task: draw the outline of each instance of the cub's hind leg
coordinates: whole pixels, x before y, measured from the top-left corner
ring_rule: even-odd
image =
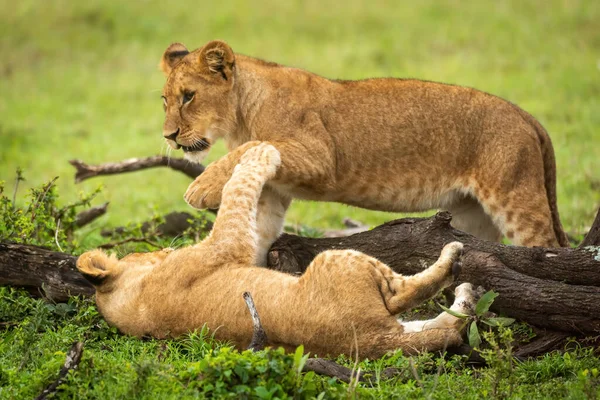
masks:
[[[462,254],[463,244],[459,242],[453,242],[448,244],[443,248],[440,256],[435,263],[423,271],[417,274],[409,276],[398,274],[393,271],[386,265],[378,261],[376,265],[386,282],[382,283],[382,291],[388,309],[391,314],[397,314],[416,306],[431,298],[442,289],[448,287],[454,280],[455,275],[458,273],[460,258]]]
[[[453,329],[460,330],[463,326],[465,321],[446,312],[443,312],[434,319],[426,320],[408,321],[404,322],[399,320],[400,323],[404,328],[405,333],[419,332],[424,330],[441,328],[444,329]],[[456,287],[455,292],[455,300],[453,304],[450,308],[453,311],[467,315],[472,315],[476,304],[477,296],[471,283],[464,283]]]

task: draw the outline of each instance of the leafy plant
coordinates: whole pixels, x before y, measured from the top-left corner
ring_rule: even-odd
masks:
[[[488,316],[488,312],[498,294],[493,291],[489,291],[481,296],[475,307],[475,315],[469,315],[452,310],[451,309],[440,304],[439,306],[448,313],[458,318],[464,319],[469,326],[468,329],[468,338],[470,346],[474,348],[479,348],[482,342],[479,326],[482,323],[490,327],[505,327],[510,325],[516,321],[512,318]]]
[[[58,177],[56,177],[40,187],[30,189],[26,196],[25,203],[23,207],[18,204],[16,198],[19,182],[26,180],[21,170],[17,169],[16,183],[11,200],[5,192],[4,182],[0,180],[0,240],[45,246],[55,250],[72,251],[77,245],[73,233],[77,227],[76,218],[79,209],[88,206],[101,190],[100,186],[90,194],[81,193],[78,201],[61,206],[58,205],[58,195],[55,183]]]

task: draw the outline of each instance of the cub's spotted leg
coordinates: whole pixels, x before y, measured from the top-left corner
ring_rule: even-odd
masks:
[[[410,321],[404,322],[400,320],[398,321],[404,328],[405,333],[419,332],[424,330],[441,328],[444,329],[453,329],[460,330],[466,322],[462,319],[458,318],[444,311],[434,319],[418,321]],[[475,291],[470,283],[464,283],[456,287],[455,292],[455,300],[450,309],[457,312],[468,315],[473,315],[477,297]]]
[[[279,152],[273,146],[263,143],[249,149],[242,157],[239,165],[235,167],[232,176],[223,189],[223,199],[211,233],[205,242],[210,246],[210,255],[222,263],[233,262],[240,264],[253,264],[256,257],[259,241],[257,229],[257,207],[264,184],[270,179],[274,177],[281,162]],[[202,245],[206,245],[203,241]]]
[[[385,279],[382,285],[381,289],[387,307],[391,314],[397,314],[420,304],[432,297],[441,290],[453,283],[455,275],[458,274],[460,267],[459,261],[462,254],[463,244],[459,242],[453,242],[448,244],[444,247],[438,260],[432,265],[425,270],[417,274],[410,276],[405,276],[395,273],[386,265],[377,260],[376,266]]]

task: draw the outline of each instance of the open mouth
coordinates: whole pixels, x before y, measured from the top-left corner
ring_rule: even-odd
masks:
[[[209,148],[210,147],[210,143],[204,139],[200,139],[189,146],[186,146],[178,144],[183,151],[187,153],[190,152],[198,152],[203,151]]]

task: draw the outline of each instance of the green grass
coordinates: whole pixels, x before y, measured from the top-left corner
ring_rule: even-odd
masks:
[[[583,233],[600,205],[600,133],[600,37],[598,33],[599,1],[507,1],[485,2],[434,1],[406,2],[349,0],[343,3],[330,1],[193,2],[137,1],[0,1],[0,179],[7,181],[6,194],[12,194],[16,167],[23,167],[27,180],[19,188],[18,198],[23,198],[25,191],[58,176],[59,193],[64,201],[76,201],[79,191],[90,192],[101,184],[105,188],[93,204],[110,201],[110,212],[77,237],[75,252],[98,245],[98,228],[149,219],[153,214],[188,209],[181,197],[190,180],[175,172],[160,169],[90,180],[75,186],[69,159],[77,158],[94,163],[160,154],[166,151],[161,136],[163,115],[160,94],[164,79],[156,66],[165,48],[175,40],[194,48],[216,38],[227,40],[236,51],[312,71],[331,78],[356,79],[380,76],[412,77],[476,87],[515,102],[538,118],[550,133],[556,151],[558,171],[558,200],[563,224],[570,233]],[[362,363],[361,368],[377,372],[392,365],[403,372],[393,380],[359,384],[356,388],[312,374],[297,375],[294,356],[273,352],[240,355],[199,332],[174,341],[142,341],[122,336],[105,324],[90,301],[73,299],[68,305],[56,305],[32,299],[25,294],[0,287],[0,398],[32,398],[54,379],[72,341],[85,340],[84,358],[77,372],[70,374],[61,394],[65,397],[112,398],[171,398],[201,396],[215,389],[229,392],[250,390],[256,396],[267,392],[312,395],[325,392],[325,397],[408,398],[587,398],[598,394],[598,358],[590,350],[577,348],[515,365],[507,375],[500,348],[490,359],[498,363],[489,368],[472,369],[459,357],[441,361],[427,354],[413,359],[419,380],[410,372],[409,359],[398,354]],[[345,215],[375,226],[396,216],[334,204],[296,202],[288,213],[288,222],[323,228],[339,226]],[[209,161],[225,153],[222,143],[214,149]]]
[[[60,398],[140,399],[164,399],[218,397],[243,398],[247,396],[257,398],[313,398],[321,394],[325,398],[430,398],[434,399],[519,398],[537,399],[558,398],[585,399],[600,394],[600,361],[591,350],[574,346],[569,352],[548,354],[538,361],[529,361],[509,364],[497,351],[489,356],[500,361],[492,368],[470,368],[463,357],[436,358],[430,354],[408,358],[399,353],[391,354],[379,360],[367,360],[355,365],[353,361],[341,357],[336,360],[344,365],[372,372],[371,380],[357,385],[350,385],[309,372],[298,374],[301,353],[285,355],[282,351],[236,352],[223,343],[215,342],[207,331],[194,332],[178,340],[140,340],[122,336],[102,320],[91,300],[72,299],[68,304],[54,304],[32,299],[25,293],[0,287],[0,322],[4,323],[0,329],[0,399],[34,398],[55,379],[72,343],[84,340],[84,353],[78,368],[69,374],[60,388]],[[398,374],[390,380],[381,379],[382,370],[389,367],[398,368]]]
[[[349,1],[343,3],[322,1],[204,2],[170,3],[158,1],[19,1],[0,0],[0,177],[10,181],[17,166],[24,168],[29,185],[36,185],[58,174],[60,192],[68,198],[102,184],[106,187],[99,201],[111,200],[111,210],[104,222],[114,224],[127,220],[143,220],[154,210],[187,209],[181,196],[190,180],[166,169],[146,171],[128,175],[97,178],[75,186],[69,159],[78,158],[93,163],[165,153],[161,132],[163,116],[159,97],[164,80],[156,65],[165,48],[175,40],[194,48],[216,37],[226,40],[239,52],[307,69],[331,78],[356,79],[379,76],[414,77],[475,87],[511,100],[536,116],[551,134],[557,154],[559,206],[565,228],[577,234],[590,225],[600,200],[600,158],[595,148],[599,142],[600,110],[600,37],[596,26],[600,16],[600,4],[596,1],[562,1],[432,2]],[[375,225],[395,217],[391,214],[371,212],[340,205],[296,202],[288,215],[289,222],[321,227],[339,226],[344,215]],[[222,146],[211,154],[212,161],[224,152]]]

